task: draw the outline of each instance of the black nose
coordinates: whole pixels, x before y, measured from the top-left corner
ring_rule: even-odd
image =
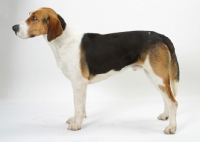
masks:
[[[12,28],[16,34],[19,30],[19,25],[14,25]]]

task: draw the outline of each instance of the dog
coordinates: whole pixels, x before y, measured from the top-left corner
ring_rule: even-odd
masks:
[[[115,33],[108,34],[88,33],[84,33],[78,32],[65,23],[65,20],[51,8],[40,8],[29,13],[28,19],[12,27],[16,35],[24,39],[31,38],[36,36],[43,35],[53,52],[57,62],[57,64],[64,74],[71,82],[73,90],[75,110],[74,117],[68,118],[67,123],[69,124],[68,129],[75,131],[81,129],[83,120],[86,116],[86,90],[88,84],[95,83],[105,79],[128,68],[132,68],[134,70],[143,69],[145,73],[162,95],[164,102],[164,112],[158,116],[158,120],[167,120],[169,117],[169,125],[165,128],[164,133],[169,134],[175,134],[177,126],[176,121],[176,115],[178,104],[175,98],[177,92],[179,80],[179,67],[173,44],[169,38],[161,34],[151,31],[134,31]]]

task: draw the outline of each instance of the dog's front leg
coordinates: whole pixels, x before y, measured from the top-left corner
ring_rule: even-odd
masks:
[[[85,84],[78,84],[74,83],[76,84],[72,84],[73,90],[74,99],[75,113],[74,117],[68,119],[69,126],[68,129],[71,130],[75,131],[81,129],[83,119],[85,116],[85,107],[83,107],[85,104],[85,98],[87,85]]]

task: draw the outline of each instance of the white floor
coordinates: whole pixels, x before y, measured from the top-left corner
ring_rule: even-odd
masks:
[[[69,126],[65,122],[69,116],[73,116],[73,102],[71,97],[68,101],[67,97],[59,100],[46,100],[36,101],[16,100],[18,99],[13,100],[5,99],[0,101],[0,142],[112,142],[127,142],[131,141],[142,142],[156,142],[160,141],[165,142],[171,141],[176,142],[198,142],[200,138],[200,133],[199,129],[200,125],[200,118],[199,120],[200,112],[199,110],[200,106],[200,97],[197,90],[193,89],[190,86],[191,91],[187,91],[184,86],[180,87],[177,99],[179,103],[177,118],[178,128],[175,135],[165,135],[163,132],[164,128],[168,125],[168,121],[161,121],[157,120],[157,116],[163,111],[163,103],[161,97],[157,91],[158,90],[153,89],[153,85],[148,86],[146,82],[147,89],[135,89],[134,95],[130,96],[131,92],[123,94],[123,88],[120,93],[115,90],[104,90],[105,95],[97,91],[95,95],[94,90],[100,89],[98,85],[94,85],[88,88],[87,113],[87,117],[83,123],[82,129],[78,131],[70,131],[66,128]],[[120,85],[120,82],[119,84],[115,84],[117,89]],[[106,81],[103,85],[107,85]],[[116,80],[113,78],[112,82]],[[93,92],[89,90],[92,88]],[[73,94],[69,94],[70,97]]]

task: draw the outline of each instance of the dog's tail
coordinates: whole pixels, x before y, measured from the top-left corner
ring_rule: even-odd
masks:
[[[176,97],[177,92],[178,88],[179,78],[180,80],[179,75],[180,75],[179,66],[175,52],[175,49],[173,44],[169,38],[163,35],[162,36],[163,42],[166,44],[169,50],[171,55],[171,60],[170,69],[169,73],[170,71],[170,81],[174,96]]]

